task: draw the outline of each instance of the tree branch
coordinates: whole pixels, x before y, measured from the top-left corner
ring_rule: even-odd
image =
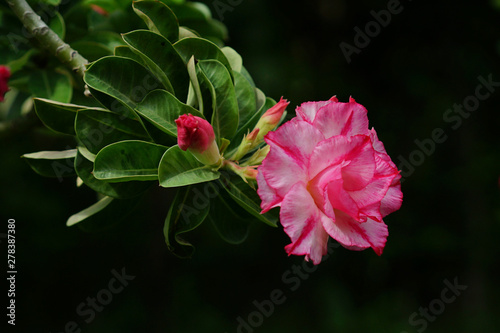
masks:
[[[40,16],[35,13],[28,3],[24,0],[7,0],[7,2],[13,11],[22,23],[27,29],[29,33],[39,41],[40,45],[44,46],[49,52],[51,54],[58,58],[62,63],[68,66],[76,73],[77,73],[83,77],[85,66],[89,62],[77,52],[74,50],[67,44],[41,20]]]

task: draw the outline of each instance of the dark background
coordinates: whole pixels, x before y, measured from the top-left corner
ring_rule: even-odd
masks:
[[[48,133],[32,113],[11,123],[0,134],[0,211],[4,233],[8,217],[16,220],[17,259],[16,332],[64,332],[66,324],[72,320],[84,332],[238,332],[238,317],[257,326],[239,332],[496,332],[500,331],[498,274],[498,239],[500,228],[500,141],[498,137],[500,86],[460,123],[444,119],[447,110],[463,103],[468,96],[474,96],[480,76],[500,83],[500,4],[496,1],[400,1],[403,9],[347,63],[339,45],[342,41],[354,45],[355,27],[362,29],[375,18],[369,12],[387,9],[388,1],[317,0],[304,2],[243,0],[222,15],[231,35],[227,43],[239,52],[259,88],[276,100],[283,96],[291,101],[289,112],[304,101],[326,100],[335,94],[343,102],[352,96],[369,110],[370,126],[375,127],[389,154],[403,171],[403,208],[385,218],[390,234],[383,256],[377,257],[372,250],[353,252],[338,247],[311,273],[293,273],[293,268],[302,265],[302,257],[287,257],[283,248],[290,241],[281,229],[272,229],[256,221],[243,245],[229,245],[218,237],[208,222],[187,237],[198,247],[193,259],[181,260],[168,253],[161,230],[171,196],[154,192],[135,213],[113,228],[93,234],[64,226],[67,217],[95,202],[94,193],[76,186],[71,178],[62,182],[37,176],[18,156],[40,150],[65,149],[65,143]],[[76,311],[78,305],[107,287],[114,270],[136,277],[87,323]],[[451,303],[441,303],[442,295],[450,298],[445,280],[467,286]],[[430,145],[433,130],[442,129],[447,139]],[[280,296],[272,311],[268,304],[274,289]],[[419,311],[430,306],[435,310],[424,320]],[[204,1],[212,10],[215,18],[219,18],[212,1]],[[427,142],[428,154],[415,142]],[[265,307],[259,316],[254,300]],[[414,161],[411,167],[401,165],[402,160]],[[6,240],[0,238],[2,251],[6,252]]]

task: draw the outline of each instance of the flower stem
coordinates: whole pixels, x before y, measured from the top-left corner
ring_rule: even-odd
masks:
[[[51,30],[33,10],[25,0],[7,0],[7,2],[15,14],[26,28],[31,35],[37,39],[40,44],[44,46],[49,52],[51,54],[58,58],[62,63],[68,66],[76,73],[83,77],[85,66],[89,62],[85,58],[63,41],[59,37],[55,32]]]

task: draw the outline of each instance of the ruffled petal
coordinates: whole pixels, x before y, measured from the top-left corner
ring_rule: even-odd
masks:
[[[348,215],[340,211],[335,211],[336,216],[335,221],[321,220],[323,221],[323,225],[328,234],[346,248],[352,249],[361,250],[371,247],[377,255],[381,255],[385,246],[388,234],[388,229],[386,224],[382,222],[377,222],[370,219],[363,223],[358,222]]]
[[[288,155],[292,158],[302,167],[306,168],[309,160],[309,158],[317,144],[324,139],[323,135],[309,123],[302,121],[295,118],[281,126],[278,130],[271,132],[266,135],[265,140],[271,147],[275,146],[279,147]]]
[[[371,146],[370,138],[368,136],[360,135],[351,137],[339,136],[335,136],[320,142],[314,150],[310,158],[309,165],[309,178],[312,179],[324,170],[334,165],[353,159],[364,150],[370,150]]]
[[[398,179],[398,183],[390,187],[381,202],[380,209],[381,214],[383,218],[384,217],[391,213],[401,208],[403,196],[401,189],[401,185]]]
[[[278,196],[276,192],[273,188],[269,186],[263,176],[262,172],[259,172],[259,167],[257,177],[257,181],[258,187],[257,192],[260,198],[261,198],[261,202],[260,206],[262,210],[261,214],[266,212],[275,207],[279,206],[282,200],[282,197]]]
[[[321,131],[327,139],[328,138],[337,135],[351,136],[360,134],[367,135],[369,134],[368,125],[367,110],[361,105],[352,100],[348,103],[334,102],[328,104],[317,112],[315,119],[314,117],[313,125]]]
[[[321,220],[324,216],[315,204],[313,199],[307,190],[305,183],[300,182],[294,185],[287,194],[283,201],[280,213],[280,219],[285,231],[291,239],[292,243],[285,247],[288,254],[305,255],[306,260],[311,259],[314,264],[319,264],[322,258],[327,252],[327,247],[328,235],[324,229]]]
[[[259,188],[259,196],[262,192],[261,200],[262,199],[261,207],[265,213],[273,207],[278,206],[288,192],[294,184],[300,181],[306,181],[307,177],[307,170],[296,161],[294,157],[289,154],[282,147],[271,144],[270,151],[259,168],[257,177]]]
[[[296,112],[298,119],[311,123],[313,122],[316,116],[316,115],[321,108],[331,103],[332,102],[338,102],[338,99],[334,96],[329,100],[328,101],[308,102],[302,103],[301,105],[296,108]]]

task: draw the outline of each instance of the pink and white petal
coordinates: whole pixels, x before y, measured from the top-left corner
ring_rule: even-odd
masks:
[[[374,178],[376,168],[375,159],[375,152],[371,144],[367,144],[349,155],[349,164],[342,168],[342,177],[344,184],[344,188],[348,191],[353,191],[362,189],[368,185]]]
[[[355,102],[343,103],[337,102],[333,102],[320,109],[317,114],[314,120],[313,125],[321,131],[325,136],[327,138],[337,135],[342,135],[351,136],[360,134],[367,135],[369,134],[368,125],[367,110],[361,105]]]
[[[352,200],[353,200],[360,209],[367,207],[375,203],[380,203],[385,196],[390,186],[393,177],[375,177],[366,187],[360,190],[347,192]]]
[[[324,170],[334,165],[342,163],[344,161],[348,161],[356,156],[361,151],[364,149],[369,149],[371,144],[369,136],[358,135],[353,137],[335,136],[319,142],[310,157],[309,166],[309,176],[311,180]]]
[[[321,220],[324,216],[316,205],[313,199],[307,190],[305,183],[300,182],[294,185],[287,194],[282,202],[280,214],[280,220],[286,233],[291,239],[292,243],[285,247],[288,254],[301,255],[305,255],[307,260],[311,259],[315,265],[320,263],[323,255],[327,254],[327,249],[328,235],[324,229]]]
[[[263,176],[262,172],[259,172],[260,167],[259,166],[257,177],[257,181],[258,187],[257,192],[261,200],[260,206],[262,210],[261,214],[266,212],[275,207],[279,206],[283,199],[277,195],[276,190],[269,186]]]
[[[401,189],[401,185],[402,184],[398,183],[390,187],[384,197],[381,201],[380,211],[382,216],[384,217],[391,213],[401,208],[403,196]]]
[[[305,167],[301,167],[299,163],[282,148],[271,143],[271,149],[261,165],[258,169],[259,189],[261,184],[266,183],[268,187],[263,186],[261,192],[258,192],[267,195],[263,198],[266,202],[265,206],[260,206],[265,210],[267,210],[277,205],[285,196],[294,184],[300,181],[307,181],[307,171]]]
[[[308,122],[297,120],[299,119],[295,118],[281,126],[276,131],[268,133],[265,137],[265,141],[271,146],[277,146],[284,150],[286,154],[293,158],[297,163],[303,167],[307,167],[309,158],[317,144],[324,139],[323,135]]]
[[[346,214],[340,211],[335,211],[336,219],[330,223],[326,220],[322,220],[325,229],[329,235],[345,247],[351,248],[362,249],[372,247],[377,255],[381,255],[387,239],[388,233],[388,229],[386,224],[382,222],[377,222],[370,219],[363,223],[359,223]]]
[[[351,197],[348,192],[344,189],[342,179],[337,179],[331,181],[327,186],[328,199],[335,213],[338,210],[343,212],[349,215],[356,220],[359,220],[359,209],[355,201]]]
[[[335,98],[337,97],[332,97],[331,99],[327,101],[309,102],[302,103],[301,105],[296,108],[296,111],[297,117],[301,120],[311,123],[313,122],[319,109],[320,109],[326,105],[330,104],[333,101],[339,101]]]

